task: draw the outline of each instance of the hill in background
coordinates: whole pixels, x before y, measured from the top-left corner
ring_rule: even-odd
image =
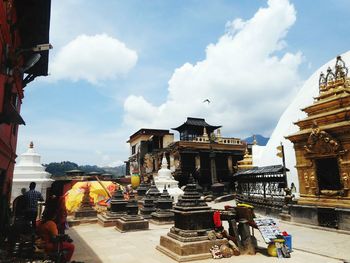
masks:
[[[258,134],[259,135],[255,135],[256,137],[256,138],[258,145],[265,146],[267,143],[269,139],[270,138],[267,138],[263,136]],[[254,135],[251,136],[242,140],[246,141],[248,144],[252,144],[254,139]]]
[[[54,176],[61,176],[65,175],[65,172],[71,170],[81,170],[85,172],[86,173],[94,172],[105,173],[109,173],[113,175],[113,177],[120,177],[125,175],[125,165],[123,165],[115,167],[100,167],[96,165],[79,165],[73,162],[68,161],[65,161],[61,162],[53,162],[48,164],[44,164],[45,170]]]

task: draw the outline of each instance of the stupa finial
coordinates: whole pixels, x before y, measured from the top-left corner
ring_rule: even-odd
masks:
[[[167,169],[168,163],[166,158],[165,151],[163,154],[161,166],[162,169]]]
[[[253,135],[253,145],[258,145],[258,144],[257,140],[256,135]]]

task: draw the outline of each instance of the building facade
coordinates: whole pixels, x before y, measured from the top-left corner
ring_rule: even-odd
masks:
[[[173,129],[180,133],[180,141],[173,143],[170,147],[170,163],[171,168],[174,172],[174,178],[180,182],[180,185],[185,185],[191,173],[201,186],[206,190],[210,190],[212,185],[219,182],[226,183],[228,189],[232,181],[232,176],[237,169],[237,162],[243,158],[247,145],[238,138],[228,137],[222,137],[220,130],[221,126],[214,126],[207,123],[204,119],[188,117],[185,123]]]
[[[146,180],[153,177],[153,173],[156,173],[161,167],[161,159],[155,158],[155,156],[161,156],[164,151],[170,144],[174,142],[174,134],[169,132],[169,130],[153,129],[148,129],[142,128],[130,136],[129,140],[127,142],[130,146],[130,156],[126,164],[126,174],[129,175],[134,174],[138,174]]]
[[[131,155],[129,159],[131,174],[133,169],[135,172],[140,171],[141,176],[148,178],[157,177],[157,173],[161,166],[161,162],[164,152],[171,170],[174,177],[181,185],[185,185],[190,174],[193,175],[200,185],[207,189],[213,184],[219,182],[224,182],[231,183],[233,174],[237,168],[237,161],[242,160],[247,145],[237,138],[226,138],[221,136],[220,129],[221,126],[213,126],[206,123],[204,119],[188,117],[186,121],[178,127],[173,129],[180,133],[180,141],[174,141],[174,135],[167,130],[161,130],[141,129],[130,137],[129,142],[131,151]],[[164,142],[156,147],[149,147],[156,142]],[[155,132],[159,133],[156,136]]]
[[[16,0],[0,0],[0,39],[1,43],[0,48],[0,195],[0,226],[4,225],[6,207],[10,199],[14,167],[16,156],[16,150],[18,126],[25,123],[20,114],[20,110],[24,94],[24,87],[38,76],[46,76],[48,73],[48,52],[47,48],[51,45],[42,45],[50,42],[49,41],[50,9],[51,0],[26,1]]]

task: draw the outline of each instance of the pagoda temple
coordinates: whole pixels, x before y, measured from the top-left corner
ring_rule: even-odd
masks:
[[[170,164],[170,169],[173,169],[174,178],[180,182],[180,186],[186,184],[191,173],[202,187],[206,190],[211,189],[212,185],[219,182],[224,183],[228,189],[238,161],[242,159],[245,151],[246,145],[239,138],[225,137],[221,136],[220,126],[214,126],[207,123],[205,119],[188,117],[186,122],[174,129],[180,133],[180,140],[170,145],[169,154]]]
[[[326,75],[321,72],[319,80],[319,95],[315,97],[312,105],[302,109],[307,115],[307,117],[294,123],[299,126],[299,131],[287,137],[294,145],[296,160],[296,166],[299,180],[300,198],[297,205],[291,206],[291,212],[292,220],[299,222],[350,230],[350,193],[349,189],[350,185],[350,135],[349,131],[350,127],[350,79],[348,76],[348,70],[340,56],[338,55],[334,69],[328,68]]]
[[[183,141],[192,141],[197,139],[195,138],[202,136],[206,136],[211,134],[217,129],[222,127],[220,126],[213,126],[209,124],[204,120],[206,119],[198,118],[188,117],[186,122],[176,128],[171,128],[174,130],[178,131],[180,134],[180,140]],[[203,129],[205,126],[205,130]]]

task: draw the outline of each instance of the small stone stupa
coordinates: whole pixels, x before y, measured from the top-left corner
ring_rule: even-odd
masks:
[[[145,220],[142,216],[138,215],[138,204],[132,191],[131,192],[130,197],[127,205],[126,206],[127,211],[127,215],[121,217],[121,218],[116,220],[116,225],[115,229],[122,233],[131,231],[148,230],[149,228],[149,224],[148,220]]]
[[[162,160],[161,168],[158,172],[158,176],[154,180],[157,187],[159,191],[160,191],[164,190],[163,189],[165,185],[169,194],[173,199],[175,203],[178,201],[178,197],[184,194],[184,193],[178,186],[179,182],[173,179],[173,178],[171,174],[171,170],[167,168],[168,166],[167,160],[164,152]]]
[[[143,200],[143,204],[141,208],[140,209],[140,213],[142,217],[146,219],[150,219],[151,218],[151,214],[156,211],[155,202],[156,200],[153,199],[151,195],[147,194],[144,198]]]
[[[14,171],[12,191],[12,196],[11,201],[16,197],[21,194],[21,189],[25,187],[28,191],[30,182],[35,182],[37,191],[41,192],[44,198],[46,197],[46,191],[51,185],[53,181],[50,177],[50,173],[46,172],[44,168],[41,163],[41,156],[34,151],[34,145],[31,141],[29,147],[25,153],[21,154],[19,162],[15,165]]]
[[[111,200],[107,211],[98,215],[98,223],[102,225],[104,227],[115,226],[116,222],[116,220],[120,218],[125,215],[126,215],[126,208],[127,202],[124,198],[124,197],[123,193],[121,189],[117,189],[119,190],[116,190]]]
[[[219,245],[228,243],[227,239],[209,240],[208,233],[214,228],[213,217],[214,210],[211,209],[205,202],[206,201],[200,199],[200,195],[196,189],[196,185],[192,176],[191,176],[185,188],[184,195],[180,197],[178,202],[174,207],[173,211],[175,215],[174,220],[174,225],[168,234],[160,237],[160,244],[156,248],[168,256],[180,262],[211,258],[210,248],[214,245]]]
[[[150,184],[146,184],[144,181],[143,177],[141,177],[141,182],[137,189],[136,188],[137,192],[137,199],[139,199],[139,200],[143,198],[146,194],[146,193],[149,189],[150,188]]]
[[[90,200],[90,189],[88,184],[88,182],[84,188],[84,193],[80,206],[77,211],[74,212],[74,218],[76,219],[95,218],[97,217],[97,212],[93,207]]]
[[[156,211],[151,214],[151,218],[152,216],[151,222],[157,224],[172,224],[174,221],[174,212],[172,212],[173,205],[172,200],[166,188],[166,186],[165,185],[163,191],[157,202],[157,206]]]

